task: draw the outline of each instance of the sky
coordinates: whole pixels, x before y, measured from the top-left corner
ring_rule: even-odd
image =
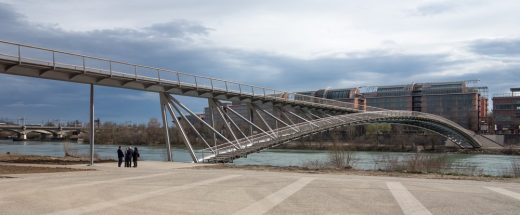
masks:
[[[426,1],[408,0],[384,1],[369,0],[361,1],[342,0],[254,1],[232,0],[166,0],[148,1],[126,0],[57,0],[39,1],[0,0],[0,39],[170,69],[289,91],[301,91],[328,88],[340,88],[440,81],[480,80],[480,85],[489,86],[489,95],[507,92],[510,87],[520,87],[520,2],[513,0],[466,0],[448,1],[430,0]],[[86,121],[88,117],[88,85],[22,77],[0,74],[0,118],[25,118],[29,121],[37,122],[57,119]],[[152,117],[160,118],[159,99],[157,94],[137,91],[96,86],[96,114],[102,121],[131,122],[145,122]],[[200,113],[207,102],[201,99],[181,98],[184,103]]]

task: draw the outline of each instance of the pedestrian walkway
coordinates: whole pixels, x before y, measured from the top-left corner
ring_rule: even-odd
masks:
[[[520,209],[520,183],[492,182],[453,180],[422,179],[334,174],[307,174],[299,173],[255,171],[232,169],[197,169],[189,168],[197,164],[186,164],[144,161],[139,168],[117,168],[117,164],[109,163],[94,166],[98,171],[13,175],[18,178],[0,178],[0,202],[1,214],[198,214],[444,214],[517,214]]]

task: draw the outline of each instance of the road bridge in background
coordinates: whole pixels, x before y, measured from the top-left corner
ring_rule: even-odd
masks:
[[[44,135],[51,135],[55,138],[61,139],[68,133],[74,132],[78,133],[82,131],[82,127],[63,127],[59,126],[27,125],[0,125],[0,131],[9,131],[14,132],[17,136],[17,140],[27,140],[27,135],[30,133],[38,133]]]

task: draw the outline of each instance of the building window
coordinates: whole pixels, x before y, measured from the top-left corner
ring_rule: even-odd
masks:
[[[506,121],[511,121],[511,116],[497,115],[495,117],[496,122],[497,121],[503,121],[501,122]]]

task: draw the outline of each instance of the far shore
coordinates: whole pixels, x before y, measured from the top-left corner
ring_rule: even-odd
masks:
[[[48,164],[61,165],[84,164],[88,164],[90,161],[90,159],[86,157],[78,157],[68,156],[60,157],[48,156],[32,155],[10,154],[0,154],[0,162],[7,163],[13,163],[36,164]],[[95,158],[95,162],[117,162],[112,159],[105,159]]]

